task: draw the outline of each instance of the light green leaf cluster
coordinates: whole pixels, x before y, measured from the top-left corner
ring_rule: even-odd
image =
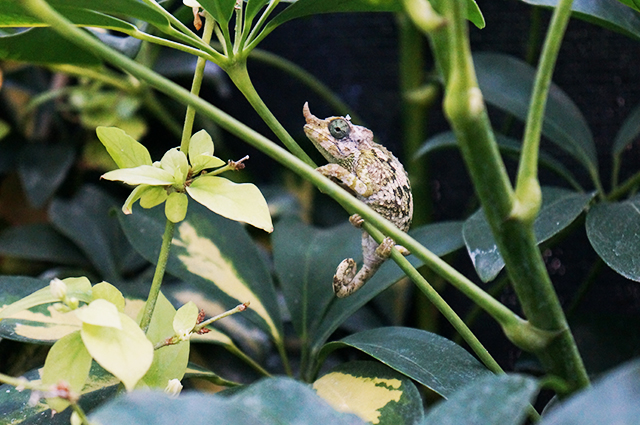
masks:
[[[214,144],[209,134],[204,129],[191,136],[188,156],[177,148],[168,150],[159,162],[152,163],[150,155],[147,149],[120,129],[113,127],[98,127],[96,131],[99,139],[120,168],[106,173],[101,177],[108,180],[121,181],[130,185],[136,186],[123,205],[122,210],[125,214],[131,214],[133,204],[139,200],[142,208],[151,208],[164,202],[166,218],[175,223],[184,220],[188,206],[188,195],[214,212],[230,219],[247,223],[269,232],[274,230],[266,201],[257,187],[251,184],[237,184],[216,175],[234,167],[230,166],[225,167],[225,162],[214,155]],[[206,174],[206,170],[217,169]]]

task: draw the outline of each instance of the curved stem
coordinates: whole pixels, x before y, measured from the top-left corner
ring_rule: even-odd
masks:
[[[260,97],[253,85],[248,74],[246,66],[246,59],[235,63],[231,66],[224,68],[227,73],[236,86],[243,94],[252,106],[269,127],[291,152],[307,164],[315,168],[314,162],[297,143],[275,117]]]

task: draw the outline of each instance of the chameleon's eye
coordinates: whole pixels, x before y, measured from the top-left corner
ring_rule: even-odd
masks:
[[[350,132],[350,127],[348,123],[344,118],[338,118],[331,121],[328,126],[329,131],[332,136],[337,139],[341,139],[348,136]]]

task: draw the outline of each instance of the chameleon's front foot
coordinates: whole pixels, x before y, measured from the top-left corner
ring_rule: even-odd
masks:
[[[394,241],[387,236],[383,241],[375,250],[374,258],[370,259],[364,263],[360,270],[356,273],[357,266],[355,261],[350,258],[343,260],[339,265],[333,279],[333,286],[334,292],[338,298],[343,298],[352,294],[362,287],[375,273],[380,266],[389,256],[394,245]]]

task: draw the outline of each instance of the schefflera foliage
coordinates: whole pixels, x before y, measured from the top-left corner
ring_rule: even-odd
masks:
[[[86,277],[53,279],[49,286],[41,289],[5,308],[0,314],[1,319],[38,306],[46,305],[67,316],[63,333],[50,350],[41,373],[42,383],[54,387],[63,385],[69,392],[71,398],[47,397],[47,404],[59,413],[68,407],[72,399],[77,399],[88,379],[93,360],[120,381],[128,391],[142,387],[164,389],[171,380],[180,380],[184,375],[188,361],[190,336],[198,321],[198,309],[191,301],[176,311],[166,298],[161,295],[147,335],[142,331],[134,317],[139,316],[140,308],[126,305],[124,296],[117,288],[105,281],[92,286]],[[171,346],[153,347],[173,335],[176,341]]]
[[[125,214],[130,214],[134,203],[139,200],[142,208],[151,208],[164,202],[166,218],[175,224],[185,219],[188,205],[188,195],[212,211],[229,219],[246,223],[269,232],[273,231],[273,226],[266,201],[257,187],[249,183],[238,184],[216,175],[235,167],[214,156],[214,144],[209,134],[203,129],[192,136],[189,145],[188,156],[178,148],[173,148],[166,152],[160,161],[152,162],[149,152],[143,145],[117,127],[98,127],[96,131],[98,137],[119,168],[104,174],[101,178],[117,181],[136,186],[123,205],[122,210]]]

